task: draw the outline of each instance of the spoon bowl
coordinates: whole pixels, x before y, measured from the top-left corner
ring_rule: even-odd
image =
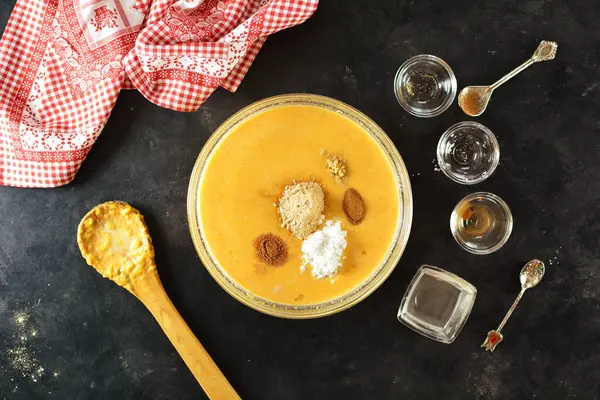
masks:
[[[159,280],[154,259],[154,252],[150,235],[141,213],[124,202],[113,201],[101,204],[92,209],[84,216],[79,225],[77,239],[80,250],[87,263],[104,277],[113,281],[138,297],[142,288],[151,280]]]
[[[533,288],[538,285],[541,281],[545,273],[545,266],[543,262],[537,259],[535,259],[528,262],[522,269],[519,276],[522,288],[527,289]]]
[[[87,213],[80,222],[77,234],[77,241],[82,254],[88,264],[103,276],[113,281],[133,294],[148,308],[210,399],[239,399],[238,395],[177,311],[165,292],[157,272],[152,241],[142,214],[125,202],[113,201],[98,205]]]
[[[491,97],[493,90],[490,86],[469,86],[462,89],[458,97],[458,103],[461,109],[468,115],[474,117],[481,115],[486,109]]]

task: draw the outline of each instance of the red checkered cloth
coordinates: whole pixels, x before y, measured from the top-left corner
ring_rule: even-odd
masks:
[[[103,128],[122,89],[138,89],[149,101],[164,107],[181,111],[195,111],[219,85],[230,91],[236,90],[268,35],[303,22],[310,17],[317,7],[317,0],[18,0],[0,42],[0,185],[24,187],[57,187],[71,181]]]

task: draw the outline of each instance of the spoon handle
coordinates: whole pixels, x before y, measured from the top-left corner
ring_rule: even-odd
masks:
[[[522,288],[519,294],[508,311],[504,318],[501,322],[496,331],[500,332],[507,322],[517,306],[521,299],[527,288]]]
[[[207,352],[184,321],[166,294],[159,280],[150,286],[152,290],[144,290],[143,296],[138,296],[155,318],[196,379],[211,400],[240,400],[239,396]]]
[[[537,48],[532,57],[490,86],[491,90],[493,90],[500,86],[516,75],[521,72],[528,67],[535,63],[554,59],[557,51],[557,43],[549,41],[542,41]]]
[[[490,86],[491,89],[494,90],[515,76],[531,65],[535,62],[532,57],[510,72]]]

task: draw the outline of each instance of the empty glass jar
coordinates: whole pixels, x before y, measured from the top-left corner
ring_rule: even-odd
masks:
[[[430,265],[423,265],[418,271],[409,286],[402,300],[398,314],[398,319],[408,327],[426,337],[448,344],[453,342],[461,331],[469,316],[476,298],[477,290],[472,284],[452,273]]]
[[[437,160],[440,168],[444,174],[454,181],[463,184],[471,185],[481,182],[491,176],[498,164],[500,155],[499,144],[494,134],[486,127],[479,123],[471,121],[464,121],[451,126],[440,138],[437,148]]]

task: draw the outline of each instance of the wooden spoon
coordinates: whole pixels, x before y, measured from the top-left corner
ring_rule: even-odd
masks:
[[[240,398],[177,311],[165,292],[157,272],[154,257],[154,251],[148,229],[140,212],[124,202],[106,202],[95,207],[84,216],[79,225],[77,237],[78,245],[85,260],[103,276],[112,280],[132,293],[145,305],[155,318],[190,370],[210,399],[221,400]]]

